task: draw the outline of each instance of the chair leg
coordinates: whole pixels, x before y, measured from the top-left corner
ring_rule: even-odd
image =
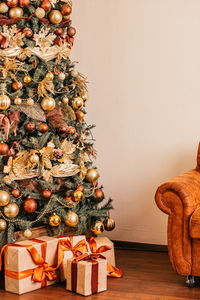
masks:
[[[195,276],[190,275],[186,277],[188,278],[187,279],[186,282],[189,288],[190,286],[190,288],[194,287],[195,282],[194,277]]]

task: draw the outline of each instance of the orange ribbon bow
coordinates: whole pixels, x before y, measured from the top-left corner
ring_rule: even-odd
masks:
[[[88,241],[90,248],[91,252],[94,254],[99,254],[107,251],[111,249],[113,249],[112,248],[106,245],[100,246],[102,247],[97,248],[97,244],[94,237],[91,237]],[[119,269],[113,266],[109,263],[107,263],[107,269],[109,273],[108,275],[109,277],[120,278],[123,276],[123,272],[122,269]]]
[[[50,266],[45,262],[46,256],[47,242],[36,239],[34,239],[30,240],[41,244],[41,247],[42,257],[33,245],[25,245],[15,244],[13,243],[5,245],[1,250],[0,255],[0,269],[1,271],[2,261],[2,256],[5,249],[9,246],[19,247],[23,247],[27,249],[31,256],[34,262],[38,267],[34,269],[27,270],[19,272],[16,272],[5,269],[5,276],[7,276],[18,280],[26,278],[30,276],[32,276],[33,281],[37,282],[41,282],[42,287],[46,286],[47,282],[47,278],[51,281],[55,280],[58,276],[53,272],[56,271],[59,267],[62,259],[58,259],[58,263],[56,267]]]
[[[84,252],[88,252],[88,247],[87,249],[86,241],[84,240],[79,241],[74,247],[73,244],[73,237],[69,237],[69,239],[63,239],[59,241],[59,253],[61,249],[62,252],[63,250],[63,254],[66,251],[72,251],[74,257],[75,257],[83,253]],[[61,237],[65,237],[63,236],[58,236]]]

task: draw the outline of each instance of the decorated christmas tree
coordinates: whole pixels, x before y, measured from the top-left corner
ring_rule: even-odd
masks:
[[[110,230],[114,228],[114,222],[111,218],[107,218],[108,212],[112,208],[111,199],[105,200],[102,186],[98,186],[99,173],[93,165],[93,160],[97,154],[93,146],[94,140],[91,131],[94,125],[87,125],[84,118],[86,113],[85,109],[88,98],[86,78],[76,70],[75,65],[69,57],[74,41],[76,30],[71,24],[72,2],[67,0],[5,0],[0,2],[0,127],[0,216],[0,239],[1,243],[13,241],[15,231],[23,231],[25,238],[31,237],[33,228],[44,224],[51,235],[53,228],[58,227],[58,234],[62,234],[67,227],[74,227],[77,235],[90,230],[95,234],[100,234],[105,229]]]

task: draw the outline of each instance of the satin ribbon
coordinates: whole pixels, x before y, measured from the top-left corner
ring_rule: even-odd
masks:
[[[82,240],[78,242],[74,247],[73,244],[73,237],[69,237],[69,239],[63,239],[59,241],[59,250],[57,251],[61,251],[63,252],[63,256],[65,251],[71,251],[73,253],[73,257],[76,257],[84,252],[88,252],[88,249],[85,240]],[[60,236],[57,238],[66,238],[66,236]]]
[[[67,128],[67,124],[64,120],[64,117],[63,112],[61,107],[59,107],[55,109],[46,114],[46,117],[53,127],[54,128],[59,128],[63,126],[66,126]]]
[[[97,244],[94,237],[91,237],[88,241],[92,254],[99,254],[107,251],[112,249],[113,248],[106,245],[101,246],[98,248],[97,249]],[[119,269],[113,266],[109,263],[107,263],[107,267],[108,273],[109,271],[108,277],[119,278],[121,278],[123,275],[123,270],[121,269]]]
[[[32,276],[32,280],[36,282],[40,282],[41,283],[41,287],[43,287],[47,285],[47,279],[51,281],[55,280],[58,276],[53,272],[58,269],[61,263],[62,259],[62,257],[58,257],[58,262],[56,267],[50,266],[45,262],[46,256],[47,243],[44,241],[36,239],[34,239],[30,240],[41,244],[41,251],[42,255],[39,254],[39,253],[33,245],[27,245],[13,244],[15,243],[8,244],[2,247],[0,254],[0,269],[1,271],[2,263],[2,257],[3,253],[8,246],[21,247],[23,247],[27,249],[31,256],[34,262],[38,267],[34,269],[24,270],[26,271],[16,272],[5,269],[5,275],[12,278],[20,280],[21,279],[28,278],[26,277]],[[61,253],[57,253],[60,254],[61,256]]]
[[[106,259],[105,257],[100,254],[89,254],[86,253],[78,255],[72,262],[71,267],[71,281],[72,291],[76,292],[77,290],[77,263],[81,261],[87,261],[92,263],[91,278],[91,293],[94,294],[98,292],[98,263],[97,259],[100,258]]]

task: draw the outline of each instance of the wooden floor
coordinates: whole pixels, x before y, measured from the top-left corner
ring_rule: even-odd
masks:
[[[185,278],[174,273],[171,267],[166,253],[134,251],[128,250],[116,250],[117,263],[119,267],[123,268],[124,272],[124,278],[118,279],[108,278],[108,291],[102,293],[87,297],[88,300],[111,300],[109,299],[118,300],[134,299],[139,300],[155,300],[159,299],[164,300],[200,299],[200,287],[191,289],[188,288],[185,283]],[[84,299],[84,297],[65,291],[65,284],[59,284],[57,285],[45,288],[19,296],[13,294],[0,291],[0,300],[36,300],[43,299],[45,300]]]

